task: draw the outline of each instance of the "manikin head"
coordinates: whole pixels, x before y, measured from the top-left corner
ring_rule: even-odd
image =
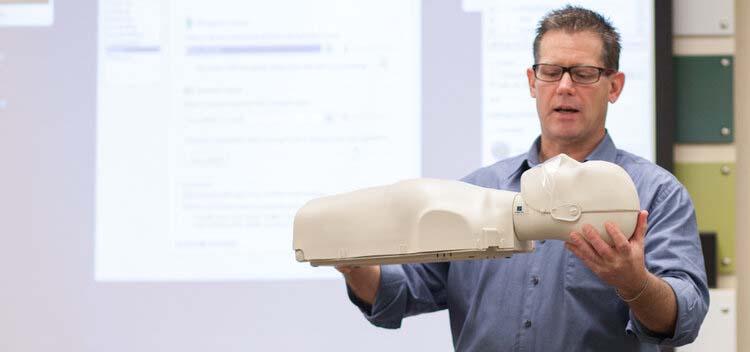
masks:
[[[567,240],[568,234],[573,231],[580,232],[583,224],[589,224],[599,231],[605,241],[610,242],[609,237],[603,226],[605,221],[613,221],[624,234],[629,237],[634,231],[640,206],[636,188],[632,180],[625,170],[615,164],[602,161],[589,161],[582,164],[564,154],[560,154],[526,171],[521,177],[521,193],[522,203],[515,204],[514,223],[518,238],[522,240],[539,239],[549,239],[553,233],[556,239]]]
[[[609,21],[593,11],[573,6],[567,6],[548,14],[540,21],[534,43],[534,56],[535,66],[526,70],[531,96],[535,99],[542,132],[542,144],[549,143],[562,146],[595,146],[604,135],[608,103],[616,102],[622,90],[625,78],[623,73],[617,71],[620,51],[619,35]],[[567,68],[577,66],[590,66],[587,68],[577,68],[559,75],[559,67],[544,65],[555,65]]]

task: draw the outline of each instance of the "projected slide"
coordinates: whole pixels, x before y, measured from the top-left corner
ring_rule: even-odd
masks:
[[[100,1],[98,114],[96,278],[102,280],[209,280],[331,276],[333,271],[316,270],[294,262],[291,240],[293,214],[305,201],[315,197],[420,176],[420,3],[401,0],[345,1],[184,1],[164,2],[134,1]]]
[[[482,12],[482,70],[483,74],[482,91],[482,158],[484,165],[527,151],[532,140],[540,133],[534,100],[530,98],[525,70],[533,63],[532,44],[535,34],[535,24],[549,10],[562,6],[568,2],[553,0],[538,0],[530,2],[520,2],[481,0],[464,0],[464,10]],[[620,70],[626,73],[626,84],[622,95],[607,115],[607,128],[619,147],[653,160],[654,140],[653,105],[653,29],[653,10],[650,3],[635,1],[577,1],[576,3],[609,16],[617,15],[613,20],[621,35],[623,48],[620,60]]]
[[[54,11],[53,0],[0,0],[0,27],[22,27],[51,26],[54,21]]]
[[[537,22],[546,11],[566,5],[567,1],[539,0],[520,2],[488,0],[359,0],[201,1],[99,0],[96,189],[96,279],[101,280],[229,280],[319,278],[339,275],[331,268],[314,268],[293,261],[292,226],[294,212],[311,198],[420,176],[455,178],[506,157],[526,152],[540,131],[534,100],[530,97],[525,70],[533,64],[532,43]],[[610,106],[607,125],[618,147],[654,159],[653,49],[652,1],[617,2],[600,0],[579,2],[611,17],[623,36],[623,49],[619,67],[627,74],[624,92],[617,103]]]

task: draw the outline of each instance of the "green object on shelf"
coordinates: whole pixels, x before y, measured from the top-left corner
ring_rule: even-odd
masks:
[[[674,163],[674,173],[687,189],[690,194],[696,209],[696,214],[699,231],[716,232],[717,239],[719,270],[720,274],[729,274],[734,272],[735,266],[735,181],[734,173],[735,169],[733,163]]]
[[[673,58],[674,66],[675,91],[676,133],[675,138],[677,143],[731,143],[733,139],[733,57],[729,55],[722,56],[677,56]]]

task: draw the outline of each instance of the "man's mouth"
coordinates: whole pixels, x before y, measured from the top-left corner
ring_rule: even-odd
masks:
[[[555,107],[554,111],[560,113],[575,113],[579,112],[579,110],[573,107],[567,106],[561,106],[556,108]]]

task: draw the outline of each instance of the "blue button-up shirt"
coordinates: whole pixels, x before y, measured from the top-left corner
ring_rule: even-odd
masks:
[[[536,251],[528,254],[518,254],[508,259],[382,266],[381,281],[373,307],[366,306],[350,293],[351,300],[359,306],[369,321],[375,325],[387,328],[399,328],[403,317],[448,308],[454,346],[457,351],[658,351],[657,344],[682,345],[694,340],[708,308],[709,298],[702,252],[692,202],[684,187],[668,172],[644,159],[616,148],[608,134],[603,139],[586,160],[603,160],[616,163],[627,171],[637,187],[641,208],[649,211],[648,230],[645,239],[645,259],[647,269],[668,283],[676,294],[678,309],[675,332],[672,336],[661,336],[650,331],[638,321],[625,302],[618,298],[614,289],[599,278],[577,257],[564,247],[564,241],[536,241]],[[464,178],[465,182],[489,188],[519,191],[521,173],[539,163],[538,138],[527,154],[507,159],[478,170]]]

